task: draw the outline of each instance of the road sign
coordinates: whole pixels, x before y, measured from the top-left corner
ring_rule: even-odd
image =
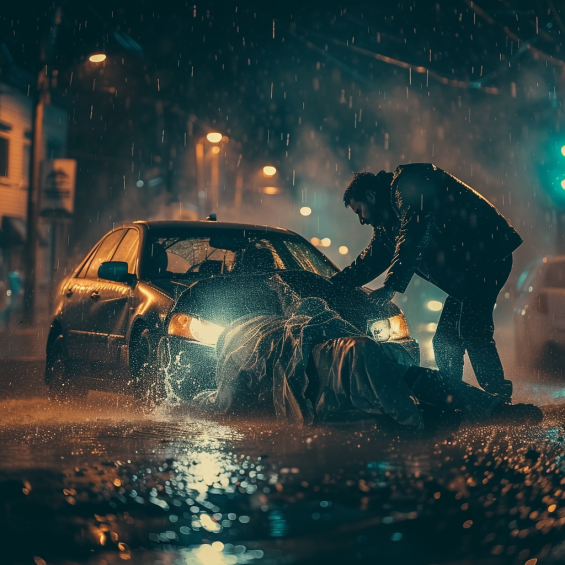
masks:
[[[74,209],[76,171],[76,160],[72,159],[55,159],[42,162],[41,171],[39,214],[43,217],[60,218],[69,218],[73,216]]]

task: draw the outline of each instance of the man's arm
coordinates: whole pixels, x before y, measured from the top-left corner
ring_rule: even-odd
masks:
[[[364,285],[381,275],[390,266],[391,254],[382,241],[380,232],[375,229],[372,239],[367,247],[356,259],[352,264],[333,276],[331,280],[340,284],[359,287]]]
[[[438,201],[435,189],[435,179],[429,175],[419,174],[407,171],[398,180],[395,197],[401,220],[401,225],[394,254],[384,285],[387,290],[403,293],[408,285],[421,260],[424,251],[428,245],[433,221],[433,217]]]

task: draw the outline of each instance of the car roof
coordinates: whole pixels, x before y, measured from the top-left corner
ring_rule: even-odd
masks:
[[[238,230],[261,231],[271,233],[296,235],[300,237],[297,233],[287,229],[278,227],[273,227],[265,225],[236,223],[211,221],[189,221],[185,220],[171,221],[144,221],[140,220],[132,222],[133,225],[144,225],[148,230],[155,229],[176,229],[180,228],[217,231],[224,230]]]

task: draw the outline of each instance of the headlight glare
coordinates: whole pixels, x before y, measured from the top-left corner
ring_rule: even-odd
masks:
[[[186,314],[174,314],[171,318],[168,328],[168,334],[188,338],[206,345],[215,346],[224,328],[211,322],[192,317]]]

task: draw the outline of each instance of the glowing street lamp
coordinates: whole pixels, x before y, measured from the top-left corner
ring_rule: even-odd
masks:
[[[267,177],[271,177],[275,175],[277,171],[276,167],[268,165],[263,167],[263,174]]]
[[[223,136],[221,133],[217,132],[211,132],[207,134],[206,139],[211,143],[218,143],[222,140]]]
[[[89,61],[95,63],[99,63],[105,61],[107,57],[105,54],[101,53],[95,53],[91,55],[90,54]]]
[[[304,216],[308,216],[311,215],[312,211],[313,210],[309,207],[305,206],[300,208],[300,214]]]

